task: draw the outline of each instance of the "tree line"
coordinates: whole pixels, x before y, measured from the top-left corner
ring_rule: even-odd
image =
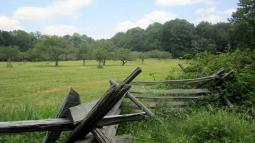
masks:
[[[138,27],[130,29],[126,32],[120,32],[118,33],[110,39],[96,40],[85,35],[81,35],[75,32],[73,35],[57,36],[42,35],[41,33],[37,32],[28,33],[21,30],[9,31],[0,31],[0,61],[35,61],[50,60],[54,61],[57,67],[60,60],[82,60],[84,66],[87,59],[96,59],[101,67],[105,65],[107,60],[120,60],[122,65],[124,65],[130,60],[138,58],[143,62],[145,58],[192,58],[194,54],[205,51],[207,51],[215,54],[225,52],[230,52],[239,49],[255,48],[255,23],[254,0],[240,0],[238,9],[229,20],[229,22],[213,24],[206,22],[202,22],[197,25],[195,25],[183,19],[179,19],[171,20],[163,24],[158,23],[154,23],[148,26],[148,28],[144,29]]]

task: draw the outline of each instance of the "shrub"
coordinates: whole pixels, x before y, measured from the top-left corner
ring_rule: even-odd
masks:
[[[236,50],[238,51],[236,51],[232,53],[225,53],[217,55],[213,55],[206,52],[198,54],[195,59],[195,60],[191,62],[191,66],[189,68],[190,73],[186,73],[189,74],[193,73],[196,71],[197,76],[202,76],[210,74],[214,72],[222,67],[227,71],[234,70],[235,74],[234,78],[230,81],[229,82],[225,82],[225,87],[226,87],[223,93],[224,95],[229,96],[231,100],[236,102],[237,103],[244,103],[243,100],[246,103],[249,103],[246,101],[250,101],[254,100],[255,90],[255,85],[254,87],[255,81],[255,51],[250,50],[242,51]]]
[[[209,143],[218,143],[222,142],[235,143],[252,143],[255,139],[255,134],[254,130],[255,128],[254,123],[252,123],[246,120],[244,115],[231,113],[227,111],[223,110],[215,110],[210,112],[206,111],[194,112],[184,121],[183,126],[183,130],[186,135],[190,137],[191,141],[195,143],[202,143],[200,142]]]

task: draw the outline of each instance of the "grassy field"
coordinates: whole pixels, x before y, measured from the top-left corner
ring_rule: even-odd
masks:
[[[0,93],[0,106],[11,106],[31,104],[37,106],[46,106],[58,105],[63,99],[68,92],[69,88],[72,87],[80,93],[81,97],[84,102],[99,97],[109,86],[108,80],[112,79],[117,80],[122,80],[133,70],[138,66],[142,68],[143,72],[137,78],[137,80],[153,80],[153,77],[149,74],[154,73],[156,80],[160,80],[165,79],[171,69],[177,68],[177,64],[183,62],[176,60],[147,60],[144,64],[140,64],[138,61],[130,62],[125,66],[121,66],[119,61],[107,61],[107,65],[102,69],[97,69],[97,61],[87,61],[86,66],[82,66],[82,61],[72,61],[60,62],[60,67],[53,67],[51,62],[25,63],[13,63],[14,68],[6,68],[6,63],[0,63],[0,84],[1,88]],[[178,74],[177,72],[172,74]]]
[[[156,80],[164,80],[169,74],[174,75],[179,75],[177,63],[182,63],[185,61],[173,60],[157,60],[151,59],[145,61],[144,65],[137,61],[128,62],[126,66],[121,66],[120,61],[107,61],[106,66],[102,69],[97,69],[97,61],[87,61],[86,66],[82,66],[82,61],[70,61],[60,62],[60,67],[54,67],[52,62],[37,62],[33,63],[29,62],[23,63],[13,63],[14,68],[6,68],[6,63],[0,63],[0,106],[1,110],[0,115],[0,121],[35,119],[54,117],[59,106],[71,87],[75,89],[80,95],[83,102],[94,100],[100,97],[109,86],[108,82],[110,79],[119,80],[123,80],[133,70],[138,66],[142,68],[143,72],[138,76],[136,80],[147,81],[153,81],[151,74],[154,74]],[[0,143],[25,143],[32,142],[34,143],[41,142],[44,133],[27,133],[22,135],[0,136]]]

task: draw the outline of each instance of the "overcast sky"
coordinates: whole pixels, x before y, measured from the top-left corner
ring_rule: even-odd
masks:
[[[44,34],[55,35],[60,35],[71,34],[76,32],[90,36],[96,39],[105,38],[109,38],[119,31],[125,31],[128,29],[138,26],[145,29],[150,23],[157,22],[163,23],[169,20],[177,18],[186,19],[195,24],[199,23],[201,21],[207,21],[212,23],[225,22],[231,17],[232,12],[236,10],[237,6],[238,0],[0,0],[0,30],[9,30],[21,29],[30,32],[39,31]]]

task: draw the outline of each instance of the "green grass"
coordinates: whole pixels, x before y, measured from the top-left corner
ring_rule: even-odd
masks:
[[[106,66],[102,69],[97,69],[97,61],[87,61],[86,66],[82,66],[82,61],[70,61],[60,62],[60,67],[54,67],[54,62],[39,62],[13,63],[13,68],[7,68],[4,62],[0,63],[0,106],[1,110],[0,115],[0,121],[35,119],[39,119],[53,117],[56,113],[59,106],[71,87],[75,89],[80,95],[83,102],[97,99],[102,96],[104,92],[109,86],[108,80],[112,79],[117,80],[122,80],[132,72],[137,66],[141,67],[143,71],[136,79],[142,81],[153,81],[153,78],[150,73],[154,73],[156,80],[164,80],[169,74],[174,75],[179,75],[177,63],[182,63],[185,61],[175,60],[159,60],[149,59],[143,64],[137,61],[128,62],[124,67],[119,61],[107,61]],[[37,143],[41,142],[44,135],[44,133],[26,133],[26,134],[6,136],[0,136],[0,143],[26,143],[30,142]]]
[[[6,63],[0,63],[0,84],[1,88],[0,93],[0,106],[11,106],[31,104],[37,106],[54,106],[59,104],[67,93],[70,87],[71,87],[78,91],[81,97],[84,102],[99,97],[109,86],[108,80],[112,79],[117,80],[122,80],[138,66],[142,68],[143,72],[138,76],[136,80],[153,80],[149,73],[155,73],[156,80],[161,80],[165,79],[171,69],[176,68],[178,63],[183,62],[176,60],[146,60],[144,64],[141,64],[137,61],[130,62],[125,66],[121,66],[119,61],[107,61],[107,65],[102,69],[97,69],[97,61],[87,61],[86,66],[82,66],[82,61],[72,61],[60,62],[60,67],[53,67],[51,62],[25,63],[13,63],[14,68],[6,68]]]
[[[245,114],[237,113],[229,111],[225,109],[220,109],[213,107],[209,107],[193,109],[192,108],[188,108],[180,110],[169,110],[164,107],[158,108],[155,112],[158,117],[163,121],[163,125],[155,121],[145,120],[137,122],[133,122],[132,124],[124,123],[120,126],[119,130],[119,134],[130,134],[134,135],[133,143],[194,143],[253,143],[255,139],[255,123]]]

